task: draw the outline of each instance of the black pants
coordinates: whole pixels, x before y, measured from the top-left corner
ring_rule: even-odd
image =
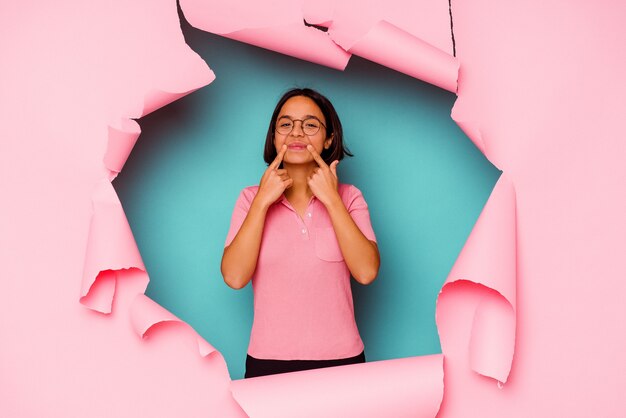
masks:
[[[329,360],[288,360],[258,359],[247,355],[246,362],[246,367],[245,378],[255,377],[274,374],[328,367],[360,363],[365,363],[365,359],[364,350],[358,355],[353,357]]]

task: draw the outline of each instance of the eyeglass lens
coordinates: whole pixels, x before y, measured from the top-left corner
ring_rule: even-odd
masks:
[[[315,134],[320,130],[321,122],[314,118],[308,118],[301,121],[302,123],[302,130],[304,134],[310,136]],[[300,120],[291,120],[290,118],[282,117],[277,121],[276,125],[276,129],[278,133],[286,135],[290,133],[293,129],[296,122]]]

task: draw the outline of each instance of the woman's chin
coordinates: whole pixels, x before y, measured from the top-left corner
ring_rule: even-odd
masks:
[[[284,157],[283,162],[290,165],[309,165],[314,162],[314,160],[310,158],[300,157],[301,158],[296,157],[292,157],[290,158],[285,158]]]

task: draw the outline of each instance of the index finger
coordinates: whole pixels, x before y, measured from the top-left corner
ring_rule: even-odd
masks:
[[[321,156],[320,156],[312,145],[308,144],[307,146],[307,150],[313,155],[313,157],[320,167],[324,168],[329,168]]]
[[[272,162],[269,167],[272,169],[276,169],[280,164],[282,160],[287,149],[287,147],[284,143],[283,145],[280,150],[280,151],[276,157]]]

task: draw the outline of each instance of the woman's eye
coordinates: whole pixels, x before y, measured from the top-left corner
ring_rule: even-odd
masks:
[[[307,122],[306,127],[311,128],[317,128],[317,123],[313,122]]]

